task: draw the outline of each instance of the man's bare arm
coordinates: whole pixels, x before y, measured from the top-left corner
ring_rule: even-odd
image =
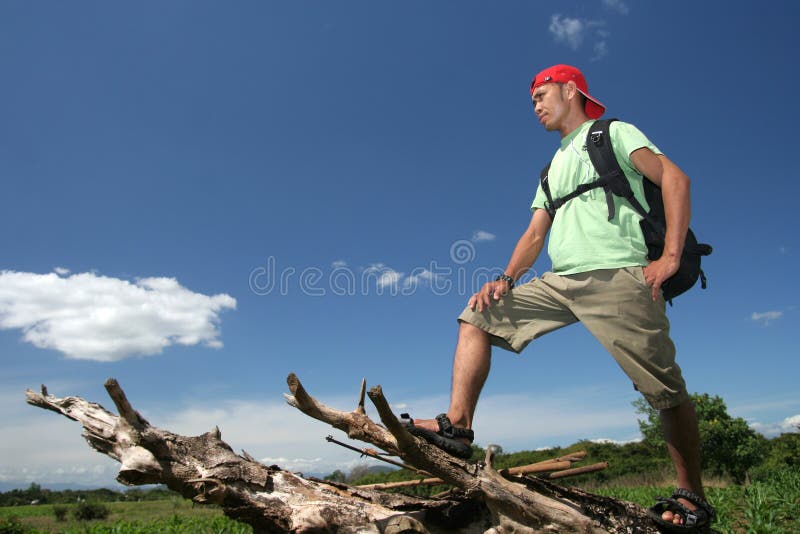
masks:
[[[533,214],[529,225],[518,241],[506,268],[505,273],[517,280],[531,267],[538,257],[542,249],[552,221],[546,211],[542,209],[536,209]],[[491,306],[492,299],[499,300],[509,289],[509,283],[501,281],[491,281],[484,285],[482,289],[471,297],[468,303],[470,308],[480,311]]]
[[[647,148],[641,148],[631,153],[631,160],[639,172],[661,188],[666,220],[666,230],[664,250],[660,258],[650,263],[645,269],[645,277],[649,285],[653,286],[653,300],[657,298],[662,284],[678,270],[691,215],[690,194],[690,180],[684,172],[664,155],[657,155]]]

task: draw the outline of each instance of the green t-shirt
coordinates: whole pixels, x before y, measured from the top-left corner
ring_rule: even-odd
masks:
[[[601,188],[595,188],[569,201],[558,210],[550,230],[548,252],[551,259],[553,272],[559,274],[572,274],[594,270],[647,265],[647,250],[639,223],[641,216],[623,199],[614,195],[615,217],[609,222],[605,191]],[[554,199],[572,193],[578,185],[596,180],[598,176],[589,158],[585,144],[588,130],[593,121],[587,121],[563,139],[560,147],[554,156],[548,174],[551,194]],[[636,150],[645,147],[657,154],[662,154],[634,125],[615,120],[610,126],[610,137],[615,154],[630,183],[635,196],[645,208],[649,208],[644,196],[642,178],[631,162],[630,154]],[[539,185],[530,210],[544,209],[546,196]]]

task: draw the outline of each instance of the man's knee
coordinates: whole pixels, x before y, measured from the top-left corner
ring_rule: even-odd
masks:
[[[459,341],[471,341],[488,340],[489,334],[473,324],[463,321],[459,321]]]

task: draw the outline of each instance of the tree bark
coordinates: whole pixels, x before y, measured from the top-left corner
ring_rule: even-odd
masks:
[[[117,480],[126,485],[163,484],[198,503],[219,505],[228,516],[251,525],[255,532],[371,532],[392,534],[402,532],[461,532],[658,533],[643,508],[634,504],[563,487],[530,476],[506,474],[507,480],[492,467],[492,447],[483,463],[459,460],[409,433],[392,413],[379,385],[368,391],[383,424],[372,421],[364,412],[364,385],[356,409],[348,413],[330,408],[311,397],[293,373],[287,379],[291,394],[285,396],[290,405],[345,432],[351,438],[367,442],[454,486],[455,490],[440,498],[419,498],[306,477],[258,462],[245,452],[237,454],[222,440],[218,427],[200,436],[183,436],[152,426],[131,405],[116,380],[110,378],[105,385],[119,415],[77,397],[59,398],[49,395],[43,385],[41,393],[26,390],[27,403],[62,414],[82,424],[84,436],[92,448],[121,462]]]

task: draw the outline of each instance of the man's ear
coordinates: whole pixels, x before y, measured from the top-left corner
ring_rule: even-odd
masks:
[[[567,89],[567,98],[570,99],[574,98],[578,93],[577,87],[576,83],[572,80],[567,81],[564,85]]]

